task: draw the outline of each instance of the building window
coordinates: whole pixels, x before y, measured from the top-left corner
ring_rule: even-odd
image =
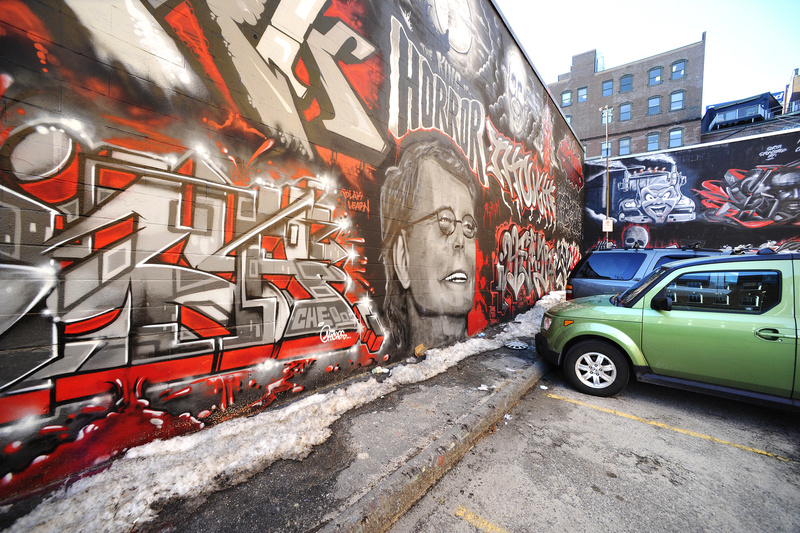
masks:
[[[623,138],[619,140],[619,155],[629,155],[630,153],[630,145],[631,139],[629,138]]]
[[[611,157],[612,155],[610,149],[610,143],[602,142],[601,143],[601,157]]]
[[[686,60],[681,60],[672,64],[671,71],[671,79],[679,79],[685,77]]]
[[[670,111],[680,110],[684,108],[684,97],[685,91],[678,91],[670,94]]]
[[[656,85],[662,83],[662,67],[655,67],[649,71],[649,85]]]
[[[586,87],[582,87],[577,90],[577,99],[578,103],[587,101],[588,95],[588,88]]]
[[[660,133],[651,133],[647,135],[647,151],[655,151],[659,149],[659,141]]]
[[[605,109],[601,109],[601,124],[612,123],[613,121],[613,109],[609,108],[603,108]]]
[[[669,132],[669,148],[673,148],[683,146],[683,129],[674,129]]]
[[[648,99],[648,115],[654,115],[660,113],[660,108],[661,96],[655,96]]]
[[[570,124],[571,126],[571,122],[572,116],[570,115],[565,115],[566,120],[567,124]]]
[[[610,96],[613,94],[613,80],[607,80],[602,82],[602,95],[603,97]]]
[[[619,111],[620,111],[619,120],[624,121],[630,120],[631,116],[631,103],[620,104]]]
[[[564,107],[570,106],[572,103],[572,92],[570,91],[565,91],[561,93],[561,106]]]
[[[627,75],[620,78],[620,93],[624,93],[632,90],[632,81],[633,75]]]

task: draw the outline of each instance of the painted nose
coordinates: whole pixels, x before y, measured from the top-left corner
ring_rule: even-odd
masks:
[[[456,249],[464,249],[466,242],[466,238],[463,231],[463,222],[459,221],[455,221],[455,229],[453,233],[449,236],[453,241],[453,247]]]

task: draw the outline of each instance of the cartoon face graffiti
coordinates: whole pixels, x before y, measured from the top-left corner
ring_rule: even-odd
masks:
[[[625,194],[619,203],[619,220],[637,223],[650,223],[681,222],[695,219],[695,203],[681,192],[680,187],[687,180],[679,173],[655,169],[633,174],[627,172],[622,182],[618,186]]]
[[[473,305],[476,269],[476,227],[474,204],[474,186],[463,158],[450,148],[436,143],[420,143],[404,151],[399,165],[389,170],[381,197],[381,215],[384,240],[384,257],[387,273],[387,291],[384,308],[398,344],[409,348],[423,342],[426,346],[438,345],[464,336],[466,332],[466,317]]]
[[[519,54],[515,51],[511,51],[508,55],[506,68],[507,72],[506,82],[507,88],[509,123],[514,134],[517,135],[522,135],[525,121],[526,111],[527,78],[524,64]]]
[[[639,198],[642,209],[656,222],[660,223],[665,221],[667,216],[674,208],[680,196],[680,191],[674,185],[663,179],[652,182],[640,191]]]

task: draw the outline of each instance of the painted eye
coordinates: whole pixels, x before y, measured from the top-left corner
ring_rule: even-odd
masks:
[[[644,198],[647,201],[652,201],[654,198],[653,194],[647,193]]]
[[[455,229],[455,217],[453,213],[450,209],[446,208],[439,211],[437,217],[439,226],[441,231],[444,235],[448,235],[452,234]]]
[[[475,234],[477,228],[477,224],[474,218],[470,215],[466,215],[463,220],[462,223],[464,233],[467,238],[473,238]]]

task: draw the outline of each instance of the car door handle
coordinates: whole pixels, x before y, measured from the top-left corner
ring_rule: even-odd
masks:
[[[796,335],[792,334],[788,334],[780,333],[779,329],[773,328],[763,328],[755,331],[755,335],[760,338],[769,341],[782,341],[782,339],[796,339]]]

